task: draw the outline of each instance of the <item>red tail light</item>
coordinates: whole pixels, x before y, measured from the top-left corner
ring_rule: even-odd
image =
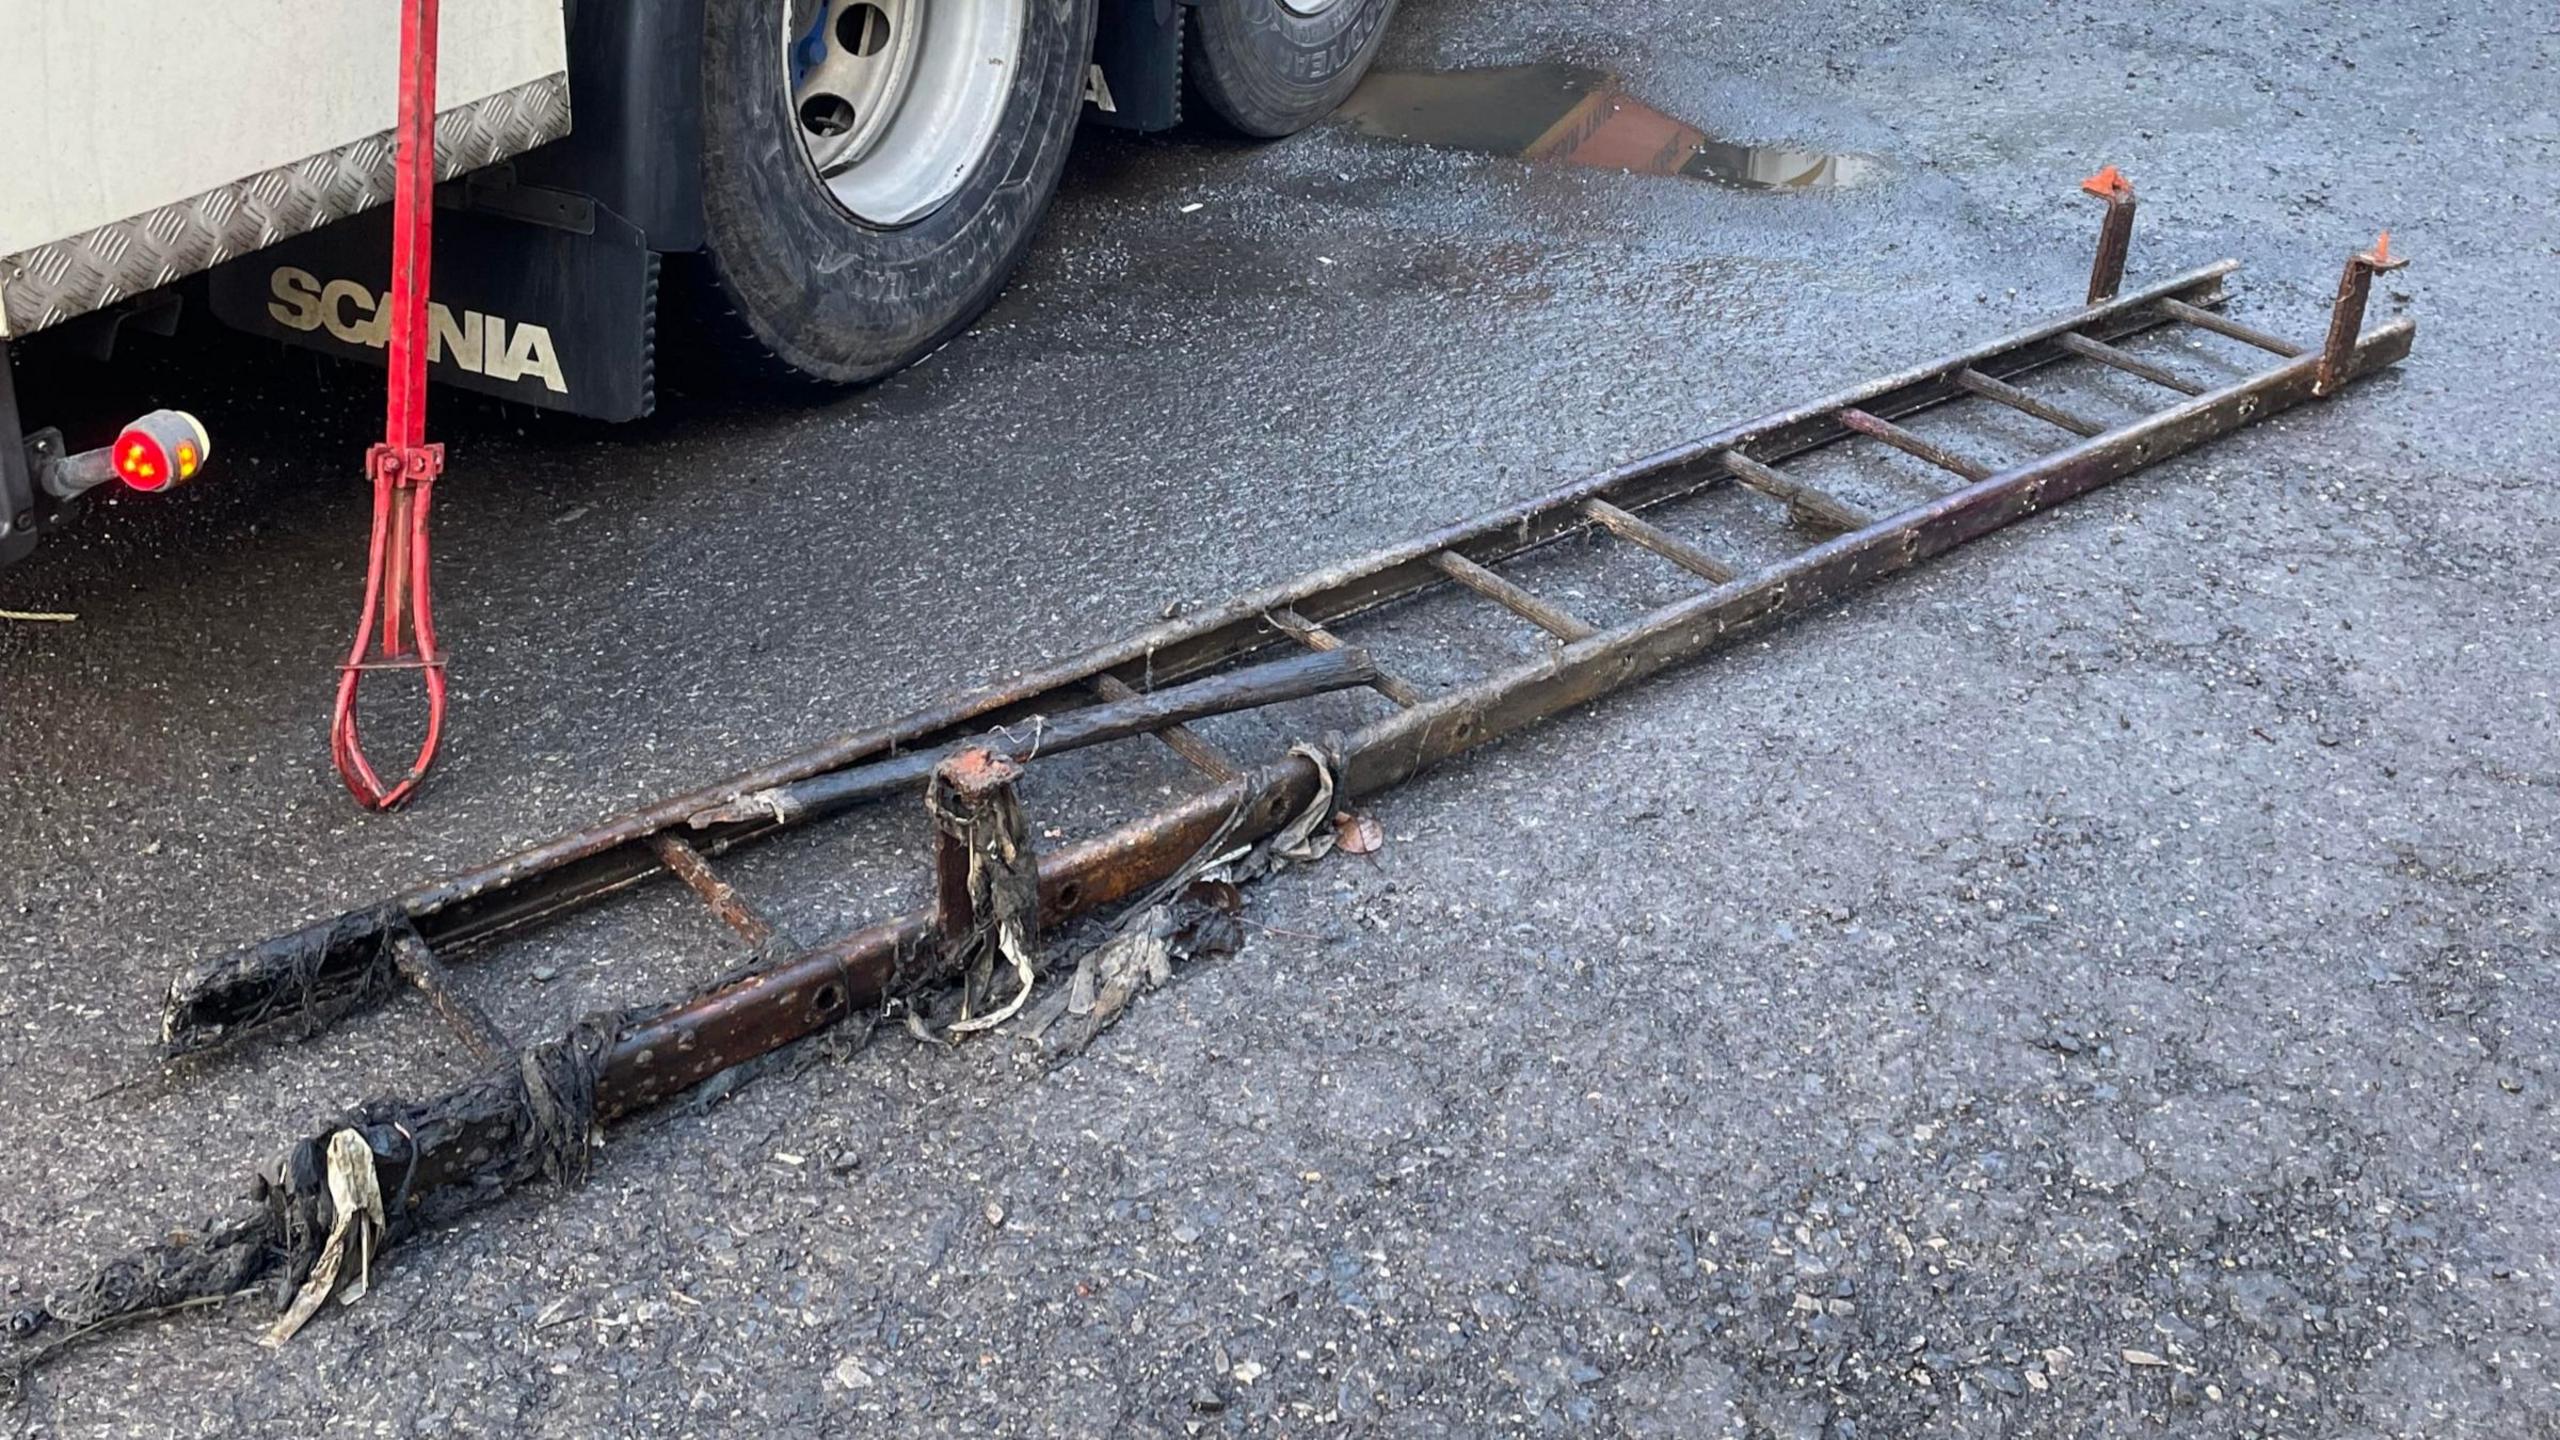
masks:
[[[195,478],[211,455],[211,444],[205,428],[191,414],[161,409],[132,422],[118,436],[111,449],[111,464],[118,478],[130,488],[144,492],[162,492]]]

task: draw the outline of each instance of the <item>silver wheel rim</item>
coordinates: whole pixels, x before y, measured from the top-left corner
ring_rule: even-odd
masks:
[[[792,124],[815,173],[841,207],[866,223],[889,228],[915,223],[951,199],[974,175],[991,150],[1020,56],[1025,25],[1026,0],[785,0],[784,77]],[[1286,0],[1324,5],[1332,0]]]
[[[1281,0],[1282,7],[1293,14],[1303,17],[1311,17],[1322,13],[1340,4],[1343,0]]]

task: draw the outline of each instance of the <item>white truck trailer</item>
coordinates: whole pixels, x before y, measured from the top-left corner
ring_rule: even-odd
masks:
[[[434,378],[532,405],[621,420],[650,411],[662,272],[678,270],[686,326],[779,373],[826,385],[872,381],[931,351],[984,311],[1021,257],[1056,185],[1078,120],[1145,131],[1175,126],[1188,100],[1247,136],[1283,136],[1329,113],[1374,55],[1395,0],[443,0],[438,50],[438,190],[430,355]],[[0,497],[0,565],[20,557],[100,483],[155,489],[192,475],[209,452],[201,426],[166,413],[136,423],[154,464],[149,478],[116,470],[114,446],[76,454],[17,410],[11,368],[43,365],[52,345],[106,346],[121,326],[163,321],[194,296],[227,324],[355,359],[380,359],[399,66],[398,5],[379,0],[0,0]]]

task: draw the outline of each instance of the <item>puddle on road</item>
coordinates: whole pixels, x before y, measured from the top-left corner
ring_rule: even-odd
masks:
[[[1875,157],[1723,142],[1629,95],[1604,71],[1563,64],[1429,72],[1372,72],[1336,114],[1363,135],[1425,145],[1771,190],[1835,188],[1869,183],[1888,172]]]

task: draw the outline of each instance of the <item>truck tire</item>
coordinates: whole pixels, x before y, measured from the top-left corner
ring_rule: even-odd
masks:
[[[874,381],[935,350],[986,310],[1021,259],[1055,190],[1080,112],[1098,0],[710,0],[704,15],[702,188],[709,328],[742,335],[803,378],[836,384]]]
[[[1357,85],[1380,46],[1397,0],[1200,0],[1189,27],[1187,70],[1194,92],[1208,108],[1235,130],[1255,138],[1278,138],[1297,132],[1329,115]]]

